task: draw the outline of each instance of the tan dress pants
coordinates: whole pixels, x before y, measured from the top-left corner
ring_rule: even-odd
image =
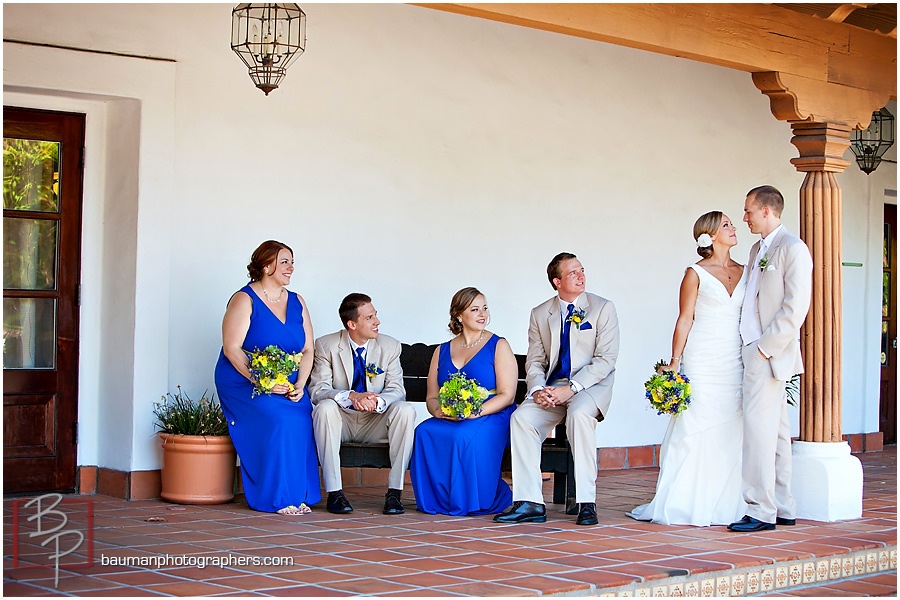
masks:
[[[388,443],[391,463],[388,488],[402,490],[404,486],[404,479],[413,448],[413,437],[416,415],[415,407],[404,401],[392,402],[382,414],[343,410],[333,399],[323,399],[314,406],[312,415],[315,440],[324,479],[326,492],[342,490],[340,447],[342,442],[375,443]]]
[[[548,408],[541,407],[530,398],[526,400],[513,412],[510,425],[513,490],[513,501],[525,501],[544,504],[540,464],[542,443],[558,423],[565,421],[568,440],[573,451],[576,503],[595,503],[597,470],[596,426],[600,412],[591,396],[583,391],[572,397],[567,405]]]
[[[744,376],[743,381],[743,445],[742,462],[743,498],[748,505],[747,515],[768,523],[775,523],[777,517],[794,519],[796,509],[795,502],[790,489],[792,469],[790,428],[786,398],[785,382],[774,378],[768,361],[758,352],[758,343],[754,342],[743,347]]]

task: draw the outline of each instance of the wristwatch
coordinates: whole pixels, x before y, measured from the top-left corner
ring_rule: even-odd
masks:
[[[578,391],[578,387],[574,381],[570,381],[568,386],[572,391],[575,394],[577,394],[579,390]]]

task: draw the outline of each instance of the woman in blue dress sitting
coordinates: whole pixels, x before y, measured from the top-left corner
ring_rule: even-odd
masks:
[[[215,371],[215,381],[221,404],[228,422],[230,435],[241,462],[242,485],[248,505],[258,511],[286,514],[302,514],[321,499],[318,464],[311,419],[312,406],[305,388],[313,363],[313,331],[307,306],[299,294],[287,290],[294,269],[292,250],[285,244],[271,240],[263,243],[253,252],[248,270],[251,281],[231,297],[223,321],[223,345]],[[276,383],[269,393],[254,394],[248,352],[264,349],[271,344],[290,354],[303,353],[296,370],[288,378],[292,386]]]
[[[501,467],[502,456],[509,443],[509,423],[514,404],[518,370],[515,357],[507,341],[485,329],[489,316],[485,298],[476,288],[468,287],[457,292],[451,302],[449,328],[455,337],[437,348],[432,358],[427,381],[427,408],[432,417],[417,425],[413,452],[410,464],[410,474],[418,510],[427,513],[459,516],[491,514],[503,509],[512,502],[511,489],[502,478]],[[480,412],[461,419],[448,415],[442,410],[439,398],[441,386],[459,372],[493,394],[483,404]]]

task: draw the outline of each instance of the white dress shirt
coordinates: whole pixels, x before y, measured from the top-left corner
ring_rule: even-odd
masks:
[[[779,224],[768,236],[761,238],[759,249],[750,268],[744,302],[742,306],[742,315],[740,325],[740,332],[743,344],[747,345],[760,339],[762,335],[761,325],[759,319],[755,317],[756,311],[756,303],[760,273],[759,263],[766,255],[770,246],[777,236],[783,229],[783,225]],[[766,358],[770,356],[761,346],[760,351]]]

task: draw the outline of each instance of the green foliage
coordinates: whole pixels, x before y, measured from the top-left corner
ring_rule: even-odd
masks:
[[[221,406],[215,399],[215,394],[208,399],[206,390],[200,400],[195,402],[178,386],[178,392],[174,394],[168,393],[161,397],[161,402],[155,403],[153,411],[156,418],[155,426],[163,433],[208,436],[219,436],[228,435],[227,423]]]
[[[58,212],[59,143],[55,142],[4,138],[3,143],[4,167],[4,209],[21,210],[33,210],[45,212]]]
[[[795,374],[786,384],[786,391],[787,403],[792,406],[797,406],[800,393],[800,374]]]

